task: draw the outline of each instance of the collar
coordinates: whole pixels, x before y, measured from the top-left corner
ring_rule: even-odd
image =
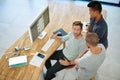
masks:
[[[102,15],[101,18],[98,22],[94,22],[97,24],[101,23],[104,19]]]

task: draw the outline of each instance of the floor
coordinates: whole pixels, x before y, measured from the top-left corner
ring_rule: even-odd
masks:
[[[2,57],[2,56],[6,50],[11,45],[25,32],[28,30],[28,24],[32,21],[35,16],[39,11],[40,7],[41,8],[38,2],[40,1],[38,0],[22,0],[18,1],[10,0],[1,0],[0,3],[0,57]],[[109,30],[108,34],[109,46],[107,50],[107,54],[106,58],[104,62],[98,71],[97,76],[97,80],[120,80],[120,60],[120,56],[119,52],[120,46],[119,40],[120,42],[119,34],[120,36],[120,26],[119,28],[120,22],[120,7],[116,7],[108,5],[103,5],[103,8],[107,10],[107,18],[106,20],[108,24]],[[89,3],[88,2],[80,1],[73,1],[72,4],[74,4],[76,6],[80,5],[85,6]],[[58,1],[52,0],[47,2],[50,3],[54,2],[63,4],[68,3],[68,5],[72,1]],[[66,80],[70,79],[69,80],[71,80],[73,79],[73,77],[72,75],[73,71],[71,69],[71,71],[66,73],[68,78]],[[65,69],[58,74],[61,74],[53,80],[64,80],[59,78],[59,76],[64,74]]]

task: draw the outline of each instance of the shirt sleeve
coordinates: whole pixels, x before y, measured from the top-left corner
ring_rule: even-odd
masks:
[[[68,34],[62,37],[62,42],[66,42],[69,38],[71,33]]]
[[[78,60],[78,65],[80,68],[84,68],[84,70],[87,66],[86,62],[87,63],[86,59],[82,58]]]
[[[87,47],[84,37],[83,40],[80,46],[81,49],[79,49],[80,54],[81,53],[89,48]]]
[[[89,51],[85,54],[87,55],[85,55],[78,60],[78,66],[81,66],[79,67],[85,68],[89,66],[90,63],[91,65],[90,60],[91,60],[90,57],[92,55],[89,55]]]
[[[98,27],[100,28],[97,28],[95,32],[101,40],[102,37],[103,39],[103,37],[106,32],[106,28],[108,27],[104,24],[102,24]]]

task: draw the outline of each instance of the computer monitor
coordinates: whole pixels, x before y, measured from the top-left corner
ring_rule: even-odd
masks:
[[[36,20],[35,18],[35,20],[31,25],[29,28],[29,33],[31,42],[33,43],[34,42],[37,37],[38,39],[38,37],[40,34],[45,28],[49,22],[49,8],[48,7],[41,13],[40,14],[37,18]]]

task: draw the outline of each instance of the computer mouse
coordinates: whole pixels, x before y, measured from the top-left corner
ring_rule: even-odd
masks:
[[[62,34],[60,33],[58,33],[57,36],[62,36]]]
[[[30,48],[30,46],[26,46],[22,49],[27,50],[31,49]]]
[[[62,36],[61,32],[59,32],[58,31],[57,36]]]

